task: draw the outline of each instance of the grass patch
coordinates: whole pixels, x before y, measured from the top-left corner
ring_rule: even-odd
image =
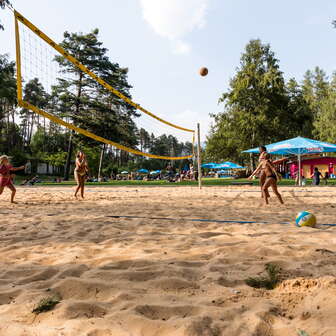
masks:
[[[169,182],[165,180],[150,181],[128,180],[112,180],[108,182],[89,182],[85,185],[94,186],[198,186],[198,181]],[[234,179],[212,178],[203,178],[202,181],[203,186],[229,186],[233,183],[246,182],[252,182],[254,186],[259,186],[259,180],[255,180],[251,181],[246,179]],[[75,186],[76,184],[75,180],[66,181],[59,183],[52,182],[48,177],[41,177],[42,182],[34,185],[37,186]],[[295,184],[294,180],[287,179],[289,180],[280,180],[279,185],[291,186]],[[18,179],[15,180],[16,184],[19,185],[21,181]]]
[[[280,281],[280,277],[281,269],[278,265],[271,263],[267,263],[265,267],[266,276],[255,277],[255,278],[251,277],[245,280],[245,283],[249,286],[255,288],[264,288],[270,290],[274,289]]]
[[[61,301],[60,297],[56,296],[52,296],[54,297],[50,297],[42,298],[36,306],[32,311],[32,313],[39,314],[43,312],[46,312],[51,310]]]
[[[301,330],[298,331],[298,336],[309,336],[305,331]]]

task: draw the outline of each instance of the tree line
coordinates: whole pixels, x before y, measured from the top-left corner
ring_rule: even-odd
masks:
[[[123,145],[153,154],[167,156],[180,156],[192,152],[192,144],[188,142],[179,142],[176,137],[164,134],[160,136],[156,136],[142,128],[137,127],[136,120],[139,116],[138,112],[131,106],[107,90],[68,61],[63,56],[59,55],[54,60],[58,65],[61,72],[56,84],[52,85],[51,90],[46,90],[39,78],[34,78],[24,83],[23,94],[23,99],[34,105],[93,133]],[[16,96],[15,62],[11,61],[8,55],[0,55],[0,153],[5,153],[13,156],[15,163],[19,164],[29,159],[33,162],[43,162],[60,168],[68,179],[71,163],[74,159],[74,152],[79,149],[84,151],[88,156],[92,174],[97,175],[101,168],[102,174],[110,174],[119,170],[140,168],[155,169],[163,169],[168,163],[163,161],[147,159],[124,152],[68,130],[26,109],[18,108]],[[130,89],[133,87],[128,83],[128,69],[120,66],[109,59],[106,49],[98,38],[99,30],[96,29],[87,34],[65,32],[63,40],[60,44],[64,49],[101,78],[126,96],[131,99]],[[103,166],[99,167],[100,158],[103,158]]]
[[[279,62],[269,44],[264,44],[257,38],[248,43],[241,57],[239,66],[234,77],[230,80],[229,89],[219,98],[219,103],[223,108],[222,112],[211,115],[213,119],[211,130],[207,137],[205,156],[207,160],[212,161],[232,160],[248,165],[249,157],[241,151],[248,149],[298,136],[308,137],[335,143],[336,139],[336,72],[329,78],[325,72],[319,67],[307,71],[299,83],[294,77],[286,81],[283,73],[280,69]]]

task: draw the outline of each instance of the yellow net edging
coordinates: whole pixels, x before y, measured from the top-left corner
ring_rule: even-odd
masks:
[[[103,143],[111,145],[121,150],[138,155],[144,156],[157,159],[174,160],[191,159],[194,155],[194,153],[190,155],[177,157],[160,156],[144,152],[124,146],[94,134],[65,121],[23,100],[22,89],[21,60],[20,41],[18,22],[19,21],[47,43],[69,61],[111,92],[135,108],[157,120],[167,125],[180,130],[193,133],[193,138],[192,142],[194,151],[195,131],[174,124],[164,120],[145,109],[121,93],[92,72],[75,58],[69,54],[60,46],[51,39],[28,20],[16,11],[14,11],[15,21],[16,49],[17,75],[17,92],[18,104],[22,107],[30,110],[54,122],[83,135]]]

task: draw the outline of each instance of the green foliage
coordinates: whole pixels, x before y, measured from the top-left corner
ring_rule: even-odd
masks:
[[[311,104],[314,108],[315,116],[314,128],[314,132],[315,136],[321,140],[331,142],[335,142],[336,138],[336,128],[335,124],[336,116],[335,110],[336,94],[336,74],[334,73],[329,83],[326,76],[323,71],[317,68],[316,73],[313,79],[312,84],[313,88],[313,92],[311,100]]]
[[[325,128],[327,119],[333,121],[332,108],[334,101],[329,90],[330,85],[323,70],[317,67],[312,71],[307,71],[301,86],[295,79],[290,79],[286,84],[279,68],[279,62],[275,57],[269,45],[262,44],[260,40],[252,40],[246,47],[245,52],[242,56],[240,65],[235,76],[231,81],[229,91],[223,94],[219,102],[224,104],[224,112],[212,116],[215,121],[208,136],[205,159],[211,161],[235,160],[242,163],[243,155],[240,151],[297,136],[311,137],[315,135],[326,140],[335,141],[333,126]]]
[[[49,98],[42,85],[37,78],[35,78],[26,83],[24,90],[24,100],[42,109],[46,108],[48,104]],[[23,137],[26,145],[30,144],[33,136],[35,127],[41,127],[42,120],[40,116],[29,110],[25,109],[21,109],[20,113],[22,132]],[[44,126],[46,123],[45,119],[43,119]],[[44,134],[46,131],[44,128]]]
[[[312,135],[313,128],[314,114],[312,108],[309,104],[304,95],[303,89],[297,82],[294,78],[289,80],[287,84],[288,108],[289,113],[287,123],[287,138],[299,136],[311,138],[313,134]]]
[[[308,333],[303,330],[299,330],[298,332],[298,336],[309,336]]]
[[[9,57],[8,54],[3,54],[5,55],[0,55],[0,98],[2,99],[6,99],[7,101],[13,105],[16,103],[16,90],[15,67],[15,62],[11,61],[9,61]]]
[[[3,152],[9,153],[13,150],[19,147],[22,142],[19,130],[15,123],[16,103],[16,91],[15,68],[15,63],[9,60],[8,56],[8,54],[0,55],[0,151]]]
[[[288,98],[286,94],[286,88],[283,75],[279,68],[279,62],[275,57],[268,44],[262,44],[260,40],[251,40],[246,47],[241,59],[240,65],[235,76],[230,82],[230,87],[229,91],[223,94],[219,101],[224,104],[224,112],[215,116],[215,122],[213,127],[207,140],[207,157],[211,158],[215,160],[236,159],[240,157],[242,150],[263,144],[282,139],[286,137],[288,129],[287,122],[289,116],[288,105]]]
[[[329,142],[335,142],[336,138],[336,115],[335,111],[336,101],[336,90],[331,88],[330,88],[328,96],[321,100],[319,113],[318,113],[314,124],[315,128],[315,132],[319,139]]]
[[[134,117],[138,116],[134,108],[107,90],[75,66],[62,56],[56,56],[54,61],[58,62],[62,72],[67,75],[67,79],[62,78],[58,79],[58,84],[53,88],[52,99],[55,100],[60,115],[68,118],[77,126],[99,135],[105,138],[124,145],[135,148],[138,145],[136,136],[137,132],[136,125],[133,120]],[[60,43],[62,47],[92,71],[126,96],[131,98],[129,91],[131,87],[128,83],[127,78],[128,69],[122,68],[116,63],[112,63],[107,56],[107,50],[98,39],[99,30],[95,29],[89,34],[64,32],[64,40]],[[70,141],[74,141],[77,146],[98,146],[97,142],[89,138],[80,135],[74,134]],[[72,157],[72,145],[69,146],[68,157],[66,167],[66,179],[68,174],[70,162]],[[93,170],[96,171],[96,160],[93,160]],[[128,154],[126,154],[124,159],[128,159]]]
[[[56,166],[61,166],[60,163],[61,162],[65,163],[64,159],[64,155],[66,148],[67,134],[60,132],[56,132],[49,128],[48,132],[42,127],[38,127],[32,138],[30,142],[30,148],[33,158],[41,160],[48,162],[52,164],[57,162]]]
[[[26,153],[19,149],[15,149],[10,152],[11,160],[12,165],[16,167],[21,166],[27,163],[28,159],[29,159]],[[17,174],[21,174],[24,172],[20,171],[19,171],[15,173]]]
[[[52,165],[56,167],[64,167],[64,166],[66,162],[67,152],[61,151],[59,151],[59,152],[51,154],[46,155],[43,159],[51,165]]]
[[[12,7],[12,5],[9,0],[0,0],[0,9],[5,9],[6,5],[10,7]],[[0,22],[0,30],[4,30],[4,26],[1,24],[1,20]]]
[[[266,276],[262,276],[253,278],[251,277],[245,280],[245,282],[248,286],[256,288],[265,288],[269,290],[273,289],[276,287],[280,280],[280,274],[281,270],[280,267],[275,264],[269,263],[265,265]]]
[[[60,304],[60,300],[59,296],[55,296],[51,297],[48,297],[41,299],[34,309],[33,308],[32,313],[38,314],[52,310],[59,302]]]
[[[78,126],[113,141],[133,147],[137,145],[136,136],[136,126],[131,117],[137,116],[134,108],[127,104],[100,85],[67,60],[62,56],[56,56],[55,60],[58,62],[64,74],[73,74],[66,79],[59,79],[58,85],[54,87],[54,95],[59,97],[58,105],[62,113],[68,117]],[[129,92],[130,86],[127,81],[127,69],[118,67],[119,65],[110,61],[106,54],[108,50],[102,46],[102,42],[98,40],[99,29],[95,29],[89,34],[64,32],[64,39],[61,44],[63,48],[112,86],[116,88],[127,96],[131,98]],[[76,136],[76,142],[79,144],[96,144],[93,140],[82,136]]]

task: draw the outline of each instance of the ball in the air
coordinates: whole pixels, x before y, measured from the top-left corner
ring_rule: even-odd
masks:
[[[307,211],[302,211],[304,212],[300,212],[296,217],[296,221],[295,219],[296,225],[296,226],[301,227],[307,226],[310,227],[315,227],[316,225],[316,219],[315,215]]]
[[[200,75],[204,77],[205,75],[206,77],[208,73],[208,69],[206,67],[202,67],[199,71]]]

